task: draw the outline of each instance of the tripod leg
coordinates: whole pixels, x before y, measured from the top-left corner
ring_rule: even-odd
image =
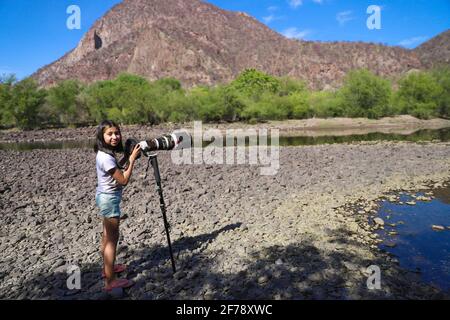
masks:
[[[167,220],[165,203],[164,201],[161,182],[160,173],[156,154],[150,156],[150,161],[152,166],[154,170],[154,172],[156,183],[157,192],[158,192],[160,200],[160,206],[163,218],[169,249],[172,266],[173,271],[174,273],[176,272],[176,268],[171,244],[170,235],[170,230],[169,224]]]

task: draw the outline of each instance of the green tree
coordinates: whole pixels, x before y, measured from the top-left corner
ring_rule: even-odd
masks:
[[[83,94],[83,100],[86,104],[92,119],[98,122],[103,119],[108,118],[121,123],[131,124],[132,123],[156,123],[156,112],[154,106],[156,100],[156,93],[151,87],[147,80],[139,76],[127,74],[120,74],[114,80],[100,81],[93,84],[88,87]]]
[[[5,74],[0,76],[0,126],[5,127],[9,127],[14,126],[15,122],[14,118],[11,111],[11,102],[12,88],[17,80],[14,74]]]
[[[435,78],[433,78],[428,72],[413,72],[402,78],[399,82],[399,88],[396,94],[396,104],[400,111],[400,112],[410,114],[419,118],[428,119],[428,118],[437,116],[439,112],[439,98],[442,94],[442,90]]]
[[[377,118],[391,114],[390,105],[392,94],[391,86],[390,82],[375,75],[366,69],[352,71],[344,78],[344,84],[339,91],[338,95],[346,114],[351,117],[360,117]]]
[[[308,104],[312,110],[312,114],[317,117],[323,118],[334,117],[341,117],[345,115],[344,104],[340,101],[338,96],[335,92],[327,91],[317,91],[311,93],[308,98]]]
[[[434,78],[441,88],[440,93],[438,97],[438,114],[443,117],[450,118],[450,66],[444,65],[436,68],[431,72],[432,77]]]
[[[10,103],[10,111],[14,119],[16,126],[22,129],[31,129],[39,126],[41,120],[38,118],[39,110],[45,102],[46,92],[44,89],[39,89],[37,83],[31,78],[27,78],[15,84],[12,88]]]
[[[129,124],[134,123],[144,124],[143,123],[153,122],[154,116],[154,112],[152,104],[152,94],[150,91],[150,87],[149,83],[146,79],[139,76],[127,74],[121,74],[114,80],[115,88],[115,96],[114,107],[121,111],[121,115],[117,114],[121,122]]]
[[[48,90],[47,101],[48,106],[45,111],[46,115],[54,121],[60,124],[69,125],[87,121],[87,111],[85,105],[80,102],[79,96],[83,89],[83,85],[77,80],[65,80]]]
[[[148,105],[151,105],[153,118],[154,123],[169,121],[169,118],[175,119],[176,118],[184,118],[181,114],[185,112],[177,107],[177,102],[184,104],[183,97],[185,97],[185,93],[179,81],[173,78],[163,78],[150,83],[150,100]],[[173,110],[174,106],[177,110]]]
[[[105,81],[98,81],[92,84],[85,88],[81,95],[82,102],[87,106],[91,119],[98,123],[103,120],[108,118],[108,109],[113,108],[114,106],[116,95],[116,89],[113,80],[107,80]]]
[[[235,90],[245,95],[257,100],[264,92],[277,93],[279,92],[281,85],[279,80],[275,77],[266,74],[260,71],[253,69],[247,69],[238,76],[235,80],[231,82],[230,87]]]
[[[242,118],[251,121],[272,120],[297,119],[303,119],[308,117],[312,114],[308,104],[307,93],[305,92],[300,92],[292,93],[287,96],[281,96],[267,92],[261,95],[259,101],[250,101],[245,107],[242,112]]]
[[[157,89],[161,90],[161,94],[165,94],[169,93],[173,91],[177,91],[182,90],[182,86],[180,81],[174,78],[169,77],[167,78],[162,78],[154,82],[154,86],[159,88]]]
[[[305,92],[307,91],[307,87],[305,82],[301,80],[294,79],[290,77],[283,77],[279,78],[279,80],[280,85],[278,91],[279,96],[286,96],[290,94],[295,93]]]

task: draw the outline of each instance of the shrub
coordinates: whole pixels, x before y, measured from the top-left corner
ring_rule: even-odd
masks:
[[[432,77],[429,73],[423,72],[414,72],[402,78],[399,82],[399,88],[396,94],[395,102],[400,111],[400,112],[409,114],[423,119],[427,119],[438,115],[438,106],[439,108],[438,99],[442,94],[442,90],[435,78]]]
[[[339,99],[336,93],[328,91],[319,91],[317,92],[313,92],[309,95],[308,100],[308,105],[310,106],[312,115],[318,117],[322,118],[335,117],[340,117],[344,116],[344,112],[343,103]]]
[[[347,116],[354,117],[358,117],[379,118],[389,114],[390,105],[392,93],[391,89],[391,85],[388,80],[383,79],[373,74],[367,70],[355,70],[357,71],[352,71],[345,77],[343,86],[339,91],[340,102],[343,103],[343,107]]]

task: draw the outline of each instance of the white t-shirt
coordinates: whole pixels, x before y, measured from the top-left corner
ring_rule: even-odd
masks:
[[[102,151],[97,151],[96,161],[97,177],[98,181],[97,188],[97,193],[114,193],[122,190],[123,186],[120,185],[112,176],[108,171],[112,169],[118,167],[115,158],[111,155]]]

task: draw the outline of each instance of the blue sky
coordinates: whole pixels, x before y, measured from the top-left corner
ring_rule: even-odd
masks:
[[[208,0],[208,2],[227,10],[246,12],[272,29],[291,38],[326,41],[356,41],[375,42],[412,48],[440,33],[450,28],[450,0],[285,0]],[[95,21],[121,0],[0,0],[0,73],[15,73],[20,79],[31,74],[39,68],[54,61],[76,46],[83,35]],[[378,5],[381,9],[381,30],[369,30],[365,24],[369,16],[366,11],[369,5]],[[70,5],[77,5],[81,10],[81,29],[70,30],[65,26],[70,14],[65,12]]]

